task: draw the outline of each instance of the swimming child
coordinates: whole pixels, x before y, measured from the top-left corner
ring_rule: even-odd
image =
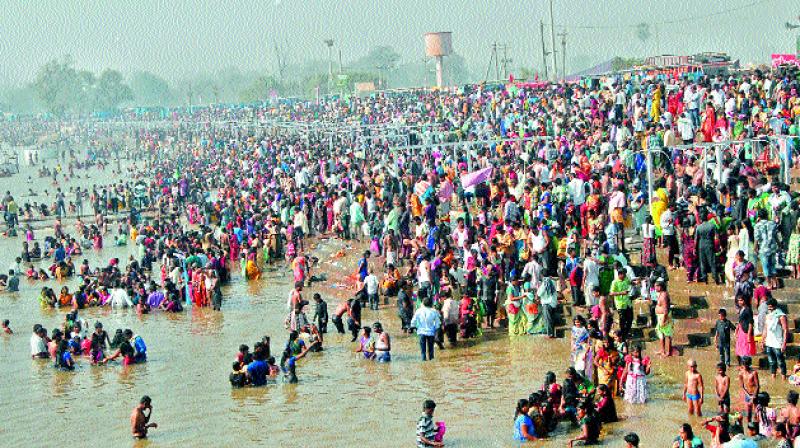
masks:
[[[2,321],[2,325],[1,327],[4,334],[9,334],[7,335],[13,334],[13,330],[10,327],[10,320],[6,319]]]

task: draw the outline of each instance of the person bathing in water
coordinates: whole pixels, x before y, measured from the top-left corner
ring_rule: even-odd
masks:
[[[151,423],[150,419],[152,415],[152,409],[151,398],[146,395],[140,399],[140,403],[133,409],[131,416],[131,428],[132,434],[135,439],[146,439],[149,429],[158,427],[157,423]]]

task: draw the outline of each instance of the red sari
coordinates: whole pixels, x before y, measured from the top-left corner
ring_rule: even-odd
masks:
[[[192,283],[192,287],[193,303],[197,306],[207,306],[208,304],[206,291],[205,286],[205,276],[199,269],[193,272],[191,283]]]

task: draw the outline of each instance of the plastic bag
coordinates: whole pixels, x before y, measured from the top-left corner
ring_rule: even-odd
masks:
[[[446,426],[444,422],[440,421],[436,423],[437,428],[437,432],[434,437],[434,441],[437,442],[442,442],[445,434],[446,432]]]

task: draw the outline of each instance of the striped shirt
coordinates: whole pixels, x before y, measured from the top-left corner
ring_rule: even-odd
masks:
[[[432,417],[427,414],[423,414],[420,418],[417,425],[417,448],[423,448],[431,446],[422,441],[423,436],[426,440],[432,441],[437,433],[437,428],[432,419]]]

